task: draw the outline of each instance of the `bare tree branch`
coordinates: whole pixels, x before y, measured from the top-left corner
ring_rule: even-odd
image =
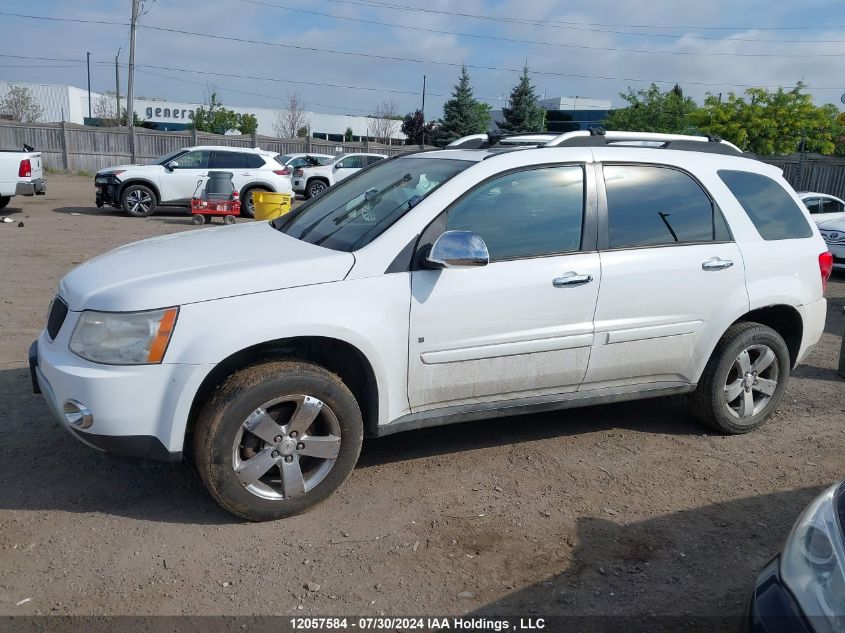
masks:
[[[397,104],[393,101],[381,103],[377,108],[369,123],[369,135],[375,138],[377,142],[385,144],[391,144],[394,136],[399,133],[402,123],[403,117],[399,115]]]
[[[310,118],[307,112],[303,111],[301,97],[297,92],[288,96],[288,105],[287,109],[277,112],[276,120],[273,125],[274,134],[280,138],[296,138],[301,128],[309,126]]]

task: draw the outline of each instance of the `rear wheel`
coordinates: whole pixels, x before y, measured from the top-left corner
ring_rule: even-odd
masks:
[[[253,195],[256,193],[268,192],[267,189],[260,187],[256,187],[246,191],[243,196],[241,210],[242,215],[249,218],[253,218],[254,216],[255,205]]]
[[[9,204],[11,200],[11,196],[0,196],[0,209],[4,208]]]
[[[125,212],[135,217],[148,217],[154,212],[157,205],[155,193],[148,187],[143,185],[138,184],[129,186],[124,189],[121,195],[121,206]]]
[[[330,187],[329,186],[328,183],[323,180],[317,179],[313,179],[307,183],[305,194],[307,198],[311,198],[321,193]]]
[[[745,433],[758,428],[777,407],[786,388],[790,371],[789,351],[782,337],[774,330],[760,323],[737,323],[730,327],[720,340],[703,373],[696,390],[691,396],[692,411],[702,422],[724,433],[731,434]]]
[[[353,395],[337,376],[316,365],[292,361],[268,363],[251,367],[234,374],[203,408],[197,422],[194,444],[197,468],[209,492],[227,511],[249,520],[260,521],[289,517],[306,511],[332,494],[345,480],[353,469],[360,453],[363,434],[363,424],[359,407]]]

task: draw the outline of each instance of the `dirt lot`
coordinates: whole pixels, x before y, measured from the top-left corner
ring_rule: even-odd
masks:
[[[158,234],[197,229],[182,210],[141,220],[94,208],[92,179],[51,175],[48,197],[16,200],[5,213],[17,221],[0,228],[0,614],[458,614],[474,612],[500,614],[740,615],[758,569],[777,551],[800,510],[823,487],[842,478],[845,449],[845,382],[836,375],[845,291],[845,275],[831,282],[828,327],[821,343],[794,375],[780,410],[760,431],[745,436],[721,438],[690,420],[680,399],[664,399],[429,429],[365,442],[360,464],[340,493],[309,514],[278,523],[246,524],[221,511],[204,491],[190,466],[117,462],[85,448],[56,426],[40,396],[31,394],[25,351],[43,325],[47,307],[60,277],[80,262],[120,244]]]

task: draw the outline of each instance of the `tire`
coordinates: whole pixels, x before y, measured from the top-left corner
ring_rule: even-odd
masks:
[[[255,187],[246,190],[241,198],[241,213],[242,217],[250,218],[254,218],[254,202],[252,197],[254,192],[269,192],[269,190],[263,187]]]
[[[11,200],[11,196],[0,196],[0,209],[6,208],[5,207],[9,204]]]
[[[235,216],[231,215],[226,215],[228,216],[224,216],[224,224],[228,225],[232,225],[236,223],[236,219]]]
[[[359,406],[351,392],[336,375],[314,364],[294,360],[256,365],[233,374],[202,408],[195,429],[193,446],[197,469],[207,489],[223,508],[235,515],[251,521],[264,521],[285,518],[305,512],[328,497],[339,488],[353,470],[360,452],[363,435],[363,423]],[[286,463],[292,465],[286,469],[291,478],[280,477]]]
[[[205,217],[201,214],[194,214],[192,217],[192,223],[195,225],[201,225],[205,223]]]
[[[732,325],[720,339],[705,368],[696,390],[690,397],[691,411],[701,422],[725,434],[743,434],[758,428],[777,407],[787,386],[790,370],[790,355],[784,340],[776,331],[760,323],[746,322]]]
[[[315,178],[315,179],[310,180],[307,184],[305,192],[305,197],[309,199],[319,194],[328,189],[330,185],[324,180]]]
[[[150,188],[144,185],[136,184],[127,186],[121,193],[121,207],[125,212],[134,217],[147,217],[153,214],[157,205],[156,195]]]

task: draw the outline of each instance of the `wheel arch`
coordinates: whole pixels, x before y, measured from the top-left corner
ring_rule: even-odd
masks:
[[[326,183],[330,188],[331,184],[326,176],[320,175],[315,175],[309,177],[306,182],[305,189],[307,193],[308,187],[312,181],[317,180],[321,181]]]
[[[118,196],[118,202],[120,203],[123,193],[127,187],[134,185],[142,185],[151,189],[156,197],[156,204],[157,206],[161,204],[161,197],[159,189],[152,181],[138,177],[134,177],[122,182]]]
[[[790,367],[796,366],[803,337],[804,327],[802,316],[795,307],[783,304],[775,304],[751,310],[737,319],[734,323],[747,322],[753,322],[762,324],[776,331],[785,340],[790,356]]]
[[[241,191],[239,193],[240,200],[244,200],[248,192],[256,188],[265,189],[270,192],[277,192],[276,188],[270,183],[265,181],[251,181],[242,187]]]
[[[361,409],[365,435],[374,435],[378,426],[379,405],[377,380],[372,364],[362,351],[347,341],[323,336],[303,336],[266,341],[235,352],[220,362],[206,375],[193,397],[185,430],[184,447],[190,447],[189,440],[201,408],[215,390],[219,387],[234,373],[249,366],[263,362],[291,359],[315,363],[338,375],[354,395]]]

